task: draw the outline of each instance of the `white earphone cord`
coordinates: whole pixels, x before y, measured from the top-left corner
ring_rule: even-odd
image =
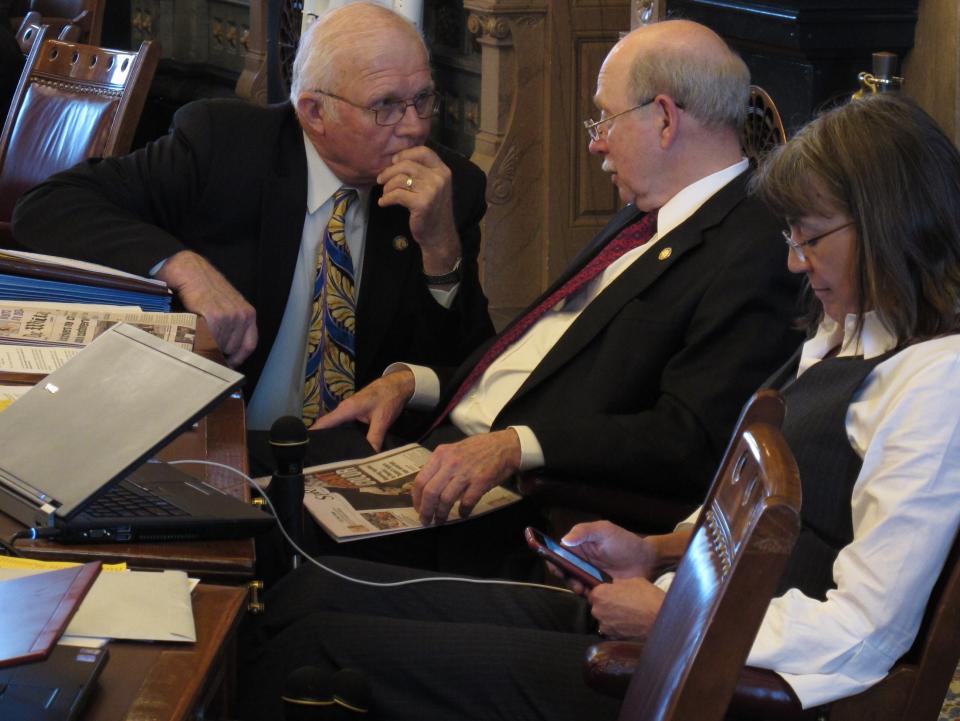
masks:
[[[239,475],[262,497],[277,521],[280,531],[289,544],[306,560],[323,570],[344,580],[362,585],[374,587],[398,587],[420,583],[437,582],[455,582],[536,588],[565,593],[573,593],[568,589],[544,584],[496,579],[484,579],[453,576],[438,576],[424,577],[392,582],[376,582],[351,577],[324,565],[303,551],[291,538],[280,522],[273,504],[263,489],[250,477],[238,469],[219,462],[195,459],[167,461],[170,465],[197,464],[221,468]]]

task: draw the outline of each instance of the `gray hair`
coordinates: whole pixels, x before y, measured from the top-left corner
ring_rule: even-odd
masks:
[[[721,54],[690,52],[689,46],[664,43],[654,52],[640,53],[634,61],[631,71],[630,91],[636,103],[644,102],[661,93],[669,96],[687,112],[706,126],[724,126],[739,130],[745,118],[750,89],[750,73],[742,59],[728,47]]]
[[[377,47],[384,42],[384,29],[390,28],[409,36],[422,50],[425,56],[429,57],[427,49],[416,27],[404,17],[382,6],[367,2],[356,2],[334,9],[314,21],[302,35],[293,65],[290,98],[295,106],[302,93],[321,88],[329,92],[337,92],[349,78],[351,67],[357,56],[357,49]]]

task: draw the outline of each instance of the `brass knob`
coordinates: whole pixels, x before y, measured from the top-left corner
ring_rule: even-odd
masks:
[[[250,597],[247,606],[247,610],[251,613],[259,614],[265,610],[265,606],[259,599],[259,593],[263,588],[263,582],[260,580],[253,580],[247,584]]]

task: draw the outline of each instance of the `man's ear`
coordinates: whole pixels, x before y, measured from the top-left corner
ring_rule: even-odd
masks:
[[[661,149],[666,150],[674,143],[677,138],[679,130],[680,112],[675,102],[667,95],[658,95],[654,101],[656,108],[654,112],[656,120],[659,125],[659,138]]]
[[[305,130],[313,134],[324,135],[324,123],[326,118],[324,105],[319,99],[308,94],[302,94],[298,99],[296,105],[297,114],[300,121]]]

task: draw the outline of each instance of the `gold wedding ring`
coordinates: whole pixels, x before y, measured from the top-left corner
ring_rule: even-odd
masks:
[[[404,184],[406,189],[409,190],[413,190],[414,186],[414,179],[412,176],[408,176]]]

